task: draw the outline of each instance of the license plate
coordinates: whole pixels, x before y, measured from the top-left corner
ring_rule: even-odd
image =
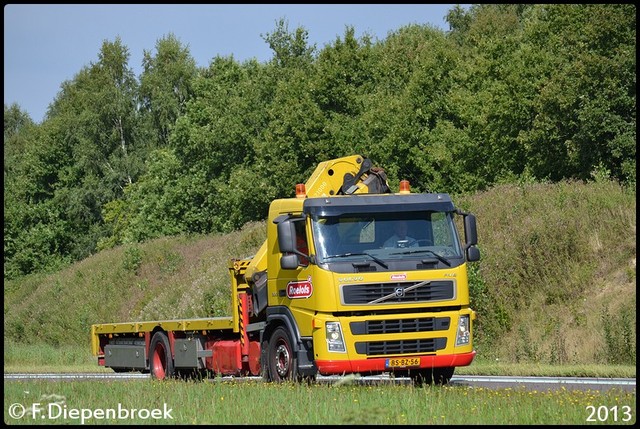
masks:
[[[393,358],[386,360],[386,368],[411,367],[416,367],[420,365],[420,358]]]

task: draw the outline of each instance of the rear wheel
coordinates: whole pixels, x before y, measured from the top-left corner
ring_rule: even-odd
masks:
[[[169,342],[167,335],[163,332],[159,331],[153,335],[150,345],[150,370],[152,378],[161,380],[175,377],[175,370]]]
[[[268,380],[276,382],[291,381],[296,380],[298,376],[297,362],[292,345],[292,341],[287,331],[284,327],[277,327],[274,331],[269,340],[268,350],[266,359],[268,367],[267,372]]]

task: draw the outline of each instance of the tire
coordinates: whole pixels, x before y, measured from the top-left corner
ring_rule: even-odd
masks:
[[[454,373],[454,367],[441,367],[433,369],[433,380],[434,384],[439,385],[444,385],[448,384]]]
[[[163,332],[159,331],[153,335],[150,345],[149,365],[152,379],[162,380],[172,378],[175,376],[175,370],[169,342],[167,335]]]
[[[261,367],[260,374],[263,379],[268,382],[273,381],[270,374],[269,367],[269,341],[262,341],[261,346],[261,361],[260,359]]]
[[[438,368],[418,369],[409,372],[409,376],[416,387],[419,387],[427,385],[444,385],[448,384],[454,373],[454,367],[440,367]]]
[[[267,371],[268,381],[278,382],[291,381],[296,381],[298,377],[297,361],[293,347],[293,343],[287,330],[283,327],[277,327],[269,339],[267,357]]]
[[[432,369],[416,369],[414,370],[410,370],[407,375],[409,376],[414,386],[419,387],[432,384],[433,377],[432,373]]]

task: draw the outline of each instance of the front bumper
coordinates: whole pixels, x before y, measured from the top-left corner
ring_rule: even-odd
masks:
[[[419,365],[403,367],[399,366],[389,368],[388,364],[390,357],[373,358],[356,360],[316,360],[318,371],[321,375],[330,375],[354,373],[377,373],[399,371],[410,369],[419,368],[451,367],[466,366],[470,365],[476,354],[475,350],[468,353],[434,356],[436,355],[420,356],[410,356],[419,359]]]

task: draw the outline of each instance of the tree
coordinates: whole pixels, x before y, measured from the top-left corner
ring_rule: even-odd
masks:
[[[21,199],[26,205],[23,218],[9,227],[15,239],[15,255],[29,255],[27,246],[38,252],[26,259],[41,259],[40,268],[52,265],[47,261],[60,260],[79,260],[94,252],[99,239],[108,233],[100,214],[103,205],[121,196],[126,184],[132,183],[140,171],[142,160],[137,156],[134,135],[137,118],[135,98],[137,84],[132,72],[128,67],[128,50],[118,38],[115,42],[104,42],[98,56],[99,61],[84,68],[70,81],[64,82],[58,95],[49,108],[45,121],[40,125],[38,136],[23,155],[24,172],[21,181]],[[21,263],[24,269],[35,270],[37,265]]]
[[[283,18],[276,21],[276,29],[272,32],[261,36],[274,52],[274,56],[271,62],[279,68],[298,68],[311,64],[316,50],[316,45],[308,46],[308,31],[303,27],[299,27],[293,32],[289,32],[288,27],[288,21]]]
[[[536,177],[547,177],[555,181],[567,176],[587,180],[595,169],[603,168],[611,172],[612,178],[635,183],[636,130],[635,63],[636,41],[635,5],[568,5],[540,5],[525,34],[533,52],[553,58],[552,69],[547,71],[535,101],[536,115],[531,127],[522,135],[528,149],[527,157],[530,161],[530,168]]]
[[[157,145],[165,147],[169,145],[169,137],[177,119],[185,112],[187,104],[193,94],[192,83],[198,73],[195,61],[190,54],[188,47],[183,47],[179,40],[172,33],[156,42],[156,55],[152,56],[151,52],[144,50],[143,61],[143,71],[140,77],[140,94],[142,114],[151,122],[157,141]]]
[[[371,157],[386,168],[392,187],[401,179],[408,179],[416,191],[443,189],[453,192],[461,188],[460,180],[463,167],[459,158],[451,155],[460,152],[459,146],[466,140],[443,136],[456,134],[448,129],[458,127],[460,123],[454,99],[450,95],[456,81],[454,72],[461,62],[461,56],[443,32],[429,26],[410,25],[390,34],[385,41],[375,46],[373,56],[376,61],[372,67],[375,72],[375,88],[368,94],[363,94],[366,107],[361,118],[363,133],[361,139]]]

